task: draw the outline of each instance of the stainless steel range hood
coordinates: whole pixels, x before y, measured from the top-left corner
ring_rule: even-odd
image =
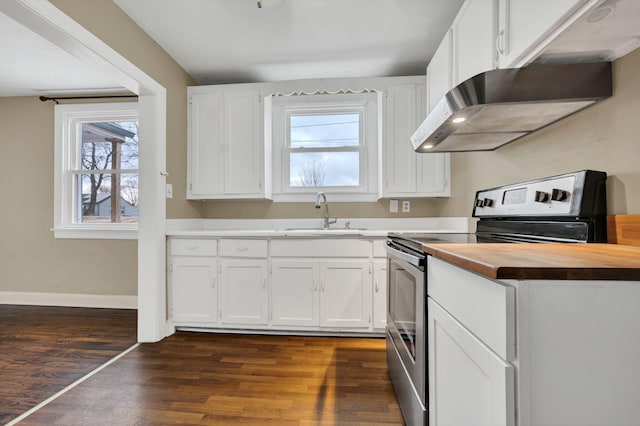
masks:
[[[499,69],[480,74],[462,83],[447,93],[439,102],[412,136],[411,141],[415,150],[420,153],[474,151],[493,150],[540,129],[612,95],[612,81],[611,62],[602,63],[570,64],[543,66],[535,66],[513,69]]]

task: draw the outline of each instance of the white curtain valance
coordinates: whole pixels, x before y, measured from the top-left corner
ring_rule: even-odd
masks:
[[[305,91],[295,91],[288,93],[276,92],[278,93],[272,93],[268,96],[280,97],[293,96],[312,95],[343,94],[376,93],[381,92],[376,89],[364,89],[360,90],[346,89],[341,89],[336,91],[322,90],[318,90],[309,92]]]

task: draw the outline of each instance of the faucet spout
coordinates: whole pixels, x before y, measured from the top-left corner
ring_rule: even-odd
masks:
[[[325,193],[321,191],[316,194],[315,208],[320,209],[323,202],[324,205],[323,226],[324,229],[329,229],[330,225],[337,222],[337,218],[332,221],[329,218],[328,203]]]

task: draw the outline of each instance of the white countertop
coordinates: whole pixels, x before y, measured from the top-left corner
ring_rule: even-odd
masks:
[[[328,229],[322,229],[322,219],[175,219],[167,219],[166,236],[173,237],[252,237],[258,238],[299,237],[327,238],[344,237],[356,238],[361,237],[385,237],[389,232],[450,233],[469,232],[470,227],[469,218],[459,217],[438,217],[436,218],[410,218],[406,219],[384,218],[364,218],[340,219]]]

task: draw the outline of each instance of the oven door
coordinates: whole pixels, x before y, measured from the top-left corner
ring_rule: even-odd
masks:
[[[398,384],[409,380],[414,388],[415,398],[419,399],[422,411],[427,407],[426,392],[426,293],[424,263],[425,259],[397,249],[387,243],[388,265],[387,322],[387,344],[393,345],[393,350],[387,349],[388,357],[397,357],[402,366],[394,364],[395,360],[387,360],[394,385],[397,394],[406,391],[398,391]],[[411,396],[398,395],[400,400]]]

